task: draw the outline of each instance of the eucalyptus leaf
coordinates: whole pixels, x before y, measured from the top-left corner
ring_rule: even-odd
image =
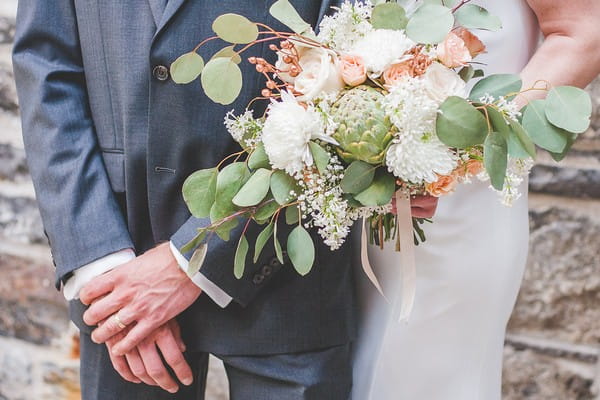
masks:
[[[242,235],[239,240],[234,259],[234,275],[237,279],[241,279],[244,273],[247,254],[249,249],[249,245],[245,235]]]
[[[476,108],[463,98],[452,96],[447,99],[440,107],[436,123],[436,132],[439,139],[445,144],[449,146],[461,149],[483,144],[488,132],[488,127],[486,119]]]
[[[374,29],[384,29],[401,30],[405,29],[409,19],[406,17],[406,13],[403,7],[396,3],[382,3],[375,6],[372,11],[372,15],[370,21]]]
[[[264,168],[268,169],[272,167],[271,166],[268,157],[264,148],[264,143],[259,143],[251,154],[248,159],[248,165],[251,169],[255,170],[260,168]]]
[[[276,19],[298,34],[302,34],[310,30],[311,30],[311,25],[304,21],[292,4],[287,0],[277,0],[271,7],[269,10],[270,14]]]
[[[514,158],[526,158],[529,156],[535,159],[536,157],[536,151],[535,144],[520,123],[512,120],[511,119],[510,124],[511,133],[508,142],[508,147],[509,155]]]
[[[232,201],[234,197],[250,177],[250,172],[244,162],[236,162],[227,166],[220,171],[217,178],[215,201],[210,212],[210,216],[213,223],[232,214],[237,208]]]
[[[574,143],[577,136],[577,134],[572,133],[568,133],[571,135],[568,139],[567,144],[563,152],[559,153],[550,153],[551,157],[556,161],[559,162],[563,160],[571,149]]]
[[[510,74],[494,74],[482,79],[476,83],[470,93],[469,98],[474,101],[479,101],[483,96],[490,95],[497,99],[502,96],[506,96],[509,94],[519,92],[522,87],[522,80],[518,75]]]
[[[301,276],[305,276],[311,271],[315,258],[315,250],[313,241],[310,235],[303,226],[299,225],[290,232],[287,242],[287,251],[290,259],[295,269]]]
[[[188,264],[188,269],[187,273],[191,276],[200,270],[205,260],[208,250],[208,246],[206,243],[202,243],[194,252]]]
[[[395,180],[393,176],[383,169],[377,170],[377,172],[373,181],[369,187],[355,196],[355,199],[365,206],[383,206],[389,204],[395,192]]]
[[[458,23],[464,27],[470,29],[481,29],[493,31],[499,31],[502,27],[502,22],[500,18],[494,15],[490,14],[488,10],[480,6],[472,4],[466,4],[458,9],[455,13],[455,16]]]
[[[232,59],[223,57],[210,60],[206,65],[201,76],[201,83],[206,95],[214,102],[224,105],[228,105],[234,102],[240,94],[243,83],[242,73],[238,65]]]
[[[204,218],[209,216],[211,207],[215,200],[216,192],[216,187],[218,172],[217,168],[213,168],[196,171],[185,180],[182,191],[184,200],[192,215],[198,218]]]
[[[475,69],[471,65],[467,65],[469,66],[464,67],[459,71],[459,75],[464,82],[468,82],[474,77],[475,73]]]
[[[550,123],[557,127],[573,133],[583,133],[589,128],[592,111],[592,104],[590,96],[584,90],[570,86],[564,86],[551,89],[548,94],[546,101],[545,114]]]
[[[491,132],[487,137],[484,144],[484,166],[490,178],[492,186],[497,190],[503,190],[508,162],[508,148],[506,139],[501,133],[495,132]]]
[[[237,14],[230,13],[221,15],[215,19],[212,25],[212,29],[216,33],[218,37],[227,42],[238,44],[247,44],[257,40],[259,33],[258,26],[243,16]]]
[[[199,231],[194,238],[184,245],[180,250],[181,254],[185,254],[195,249],[196,248],[203,242],[207,235],[208,231],[205,229],[200,229]]]
[[[295,206],[290,206],[286,207],[285,212],[285,216],[286,224],[291,225],[293,225],[299,222],[300,218],[298,206],[294,205]]]
[[[271,176],[270,186],[271,191],[275,199],[280,205],[284,205],[288,203],[294,199],[289,193],[293,191],[298,194],[300,190],[294,178],[293,178],[284,171],[280,170],[276,170]]]
[[[250,178],[239,191],[232,200],[234,204],[240,207],[249,207],[257,205],[265,198],[269,190],[272,171],[262,168],[255,171]]]
[[[318,144],[312,141],[309,142],[309,147],[314,160],[314,162],[318,170],[323,175],[326,171],[330,161],[330,154]]]
[[[370,186],[375,176],[376,167],[365,162],[357,160],[352,162],[347,169],[341,182],[340,186],[343,192],[355,194],[362,192]]]
[[[258,236],[255,244],[255,248],[253,262],[256,264],[264,247],[273,234],[274,230],[274,223],[272,222],[266,226],[261,232]]]
[[[273,243],[277,259],[282,264],[284,264],[285,260],[284,260],[282,248],[280,243],[277,237],[277,223],[274,224]]]
[[[522,127],[526,130],[533,141],[540,147],[554,153],[562,153],[567,145],[569,136],[568,132],[551,124],[546,117],[545,109],[546,105],[546,100],[532,100],[528,105],[524,113],[523,118]]]
[[[212,59],[221,58],[228,58],[230,59],[237,64],[240,64],[242,61],[241,57],[238,53],[234,51],[234,45],[229,46],[225,47],[224,48],[220,50],[211,57],[211,61]]]
[[[187,84],[198,78],[201,74],[204,68],[204,61],[202,57],[194,51],[182,55],[173,62],[170,67],[170,74],[174,82],[178,84]]]
[[[431,4],[425,4],[418,8],[411,17],[406,27],[406,33],[408,37],[418,43],[431,44],[436,44],[442,42],[451,30],[454,24],[454,16],[449,8],[441,5]]]
[[[234,218],[232,219],[224,222],[219,225],[214,231],[223,241],[229,241],[231,236],[231,231],[238,226],[239,222],[238,218]]]
[[[255,220],[259,223],[264,223],[269,221],[274,214],[279,208],[279,204],[273,199],[270,199],[262,204],[256,211],[254,215]]]

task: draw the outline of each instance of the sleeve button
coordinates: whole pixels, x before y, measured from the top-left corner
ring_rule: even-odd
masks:
[[[152,73],[153,73],[154,78],[160,81],[166,81],[169,77],[169,71],[167,67],[162,65],[158,65],[156,66],[155,66]]]

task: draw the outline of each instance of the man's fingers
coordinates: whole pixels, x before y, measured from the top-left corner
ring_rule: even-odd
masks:
[[[157,350],[155,343],[152,341],[149,343],[144,343],[138,347],[140,355],[144,364],[145,369],[149,376],[163,389],[171,393],[174,393],[178,391],[179,387],[178,385],[168,372]]]
[[[91,338],[96,343],[103,343],[110,339],[124,330],[132,323],[129,311],[127,307],[120,310],[111,315],[100,325],[92,333]],[[116,355],[123,355],[133,348]]]
[[[137,377],[134,374],[131,370],[127,361],[125,357],[119,356],[114,356],[109,350],[109,356],[113,365],[114,369],[118,372],[121,377],[127,381],[134,383],[141,383],[142,381]]]
[[[105,320],[119,311],[124,306],[123,302],[118,299],[114,292],[92,303],[83,315],[83,319],[86,324],[90,326],[98,325],[98,322]]]
[[[171,330],[175,340],[177,343],[179,348],[182,353],[186,351],[186,347],[185,343],[182,338],[181,334],[181,330],[179,325],[177,321],[174,319],[168,323],[168,325]]]
[[[135,325],[128,334],[113,347],[113,351],[115,355],[123,355],[127,353],[137,346],[145,339],[150,336],[153,331],[160,326],[144,321]]]
[[[81,289],[79,294],[80,300],[83,304],[88,305],[92,304],[93,301],[102,296],[107,294],[113,290],[114,286],[113,274],[111,274],[112,271],[105,274],[99,276],[95,278],[86,285]]]
[[[132,373],[138,378],[146,384],[152,386],[158,386],[158,384],[150,377],[146,371],[144,364],[137,348],[135,348],[130,352],[125,355],[127,362]]]
[[[193,374],[191,368],[184,357],[174,336],[172,331],[167,328],[165,334],[158,336],[156,343],[165,360],[175,373],[177,377],[184,385],[189,386],[193,381]]]

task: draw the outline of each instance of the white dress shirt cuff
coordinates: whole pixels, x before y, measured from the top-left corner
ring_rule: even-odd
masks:
[[[110,254],[85,265],[74,271],[72,276],[67,281],[64,285],[63,290],[64,297],[69,301],[74,299],[78,299],[80,290],[88,283],[96,277],[101,275],[113,269],[118,266],[128,262],[135,258],[135,252],[131,249],[124,249]]]
[[[223,308],[227,307],[232,301],[232,297],[225,292],[215,284],[198,271],[191,276],[188,275],[193,282],[220,307]],[[183,256],[172,242],[170,242],[170,248],[180,267],[187,274],[189,263],[187,259]]]

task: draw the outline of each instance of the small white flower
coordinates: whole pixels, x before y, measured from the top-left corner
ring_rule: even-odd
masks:
[[[393,64],[400,62],[406,58],[405,53],[413,47],[415,43],[407,37],[403,31],[399,30],[379,29],[375,29],[357,41],[349,53],[355,55],[362,57],[368,70],[372,75],[377,76],[381,75],[385,70]]]
[[[325,16],[320,25],[318,38],[320,42],[326,44],[332,49],[341,52],[346,52],[351,49],[355,42],[373,29],[369,21],[372,9],[372,4],[368,1],[357,1],[353,3],[347,0],[342,3],[341,7],[337,8],[335,14],[331,16]]]
[[[307,165],[312,165],[313,161],[309,146],[309,142],[312,138],[335,143],[331,138],[325,135],[325,126],[321,115],[310,106],[306,109],[297,102],[293,95],[283,91],[281,101],[273,101],[268,110],[268,114],[262,130],[262,141],[272,166],[277,169],[282,169],[290,174],[294,174],[300,171]]]
[[[262,128],[262,122],[254,118],[251,111],[247,109],[242,115],[236,116],[235,115],[233,110],[226,114],[224,122],[226,128],[234,140],[244,146],[257,139]]]

